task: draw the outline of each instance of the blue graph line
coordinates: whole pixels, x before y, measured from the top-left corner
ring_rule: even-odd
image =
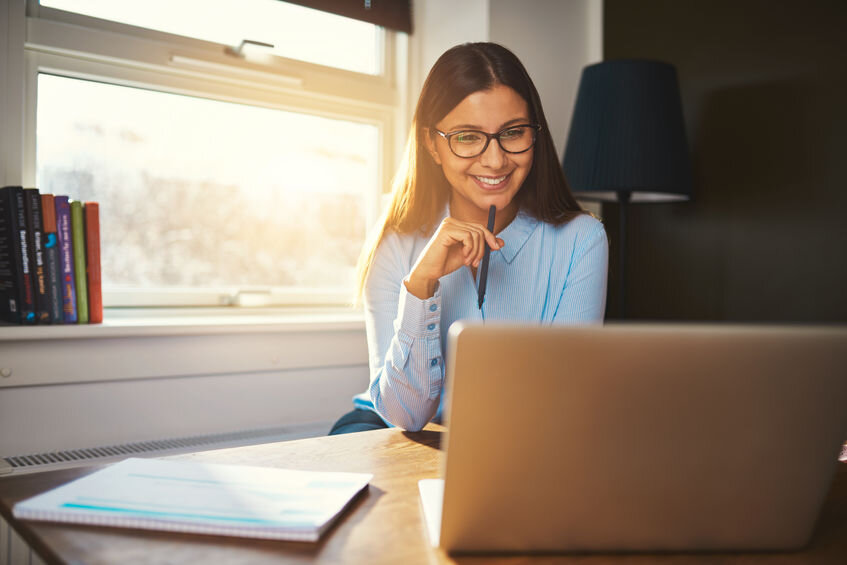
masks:
[[[88,505],[73,503],[63,503],[61,507],[121,513],[134,516],[196,519],[216,521],[246,523],[258,525],[266,525],[292,527],[312,527],[313,524],[304,522],[276,521],[256,518],[240,517],[215,516],[199,514],[156,511],[144,510],[128,508]]]

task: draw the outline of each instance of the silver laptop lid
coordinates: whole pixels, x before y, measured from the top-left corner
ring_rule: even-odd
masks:
[[[440,544],[449,551],[574,551],[787,549],[802,546],[809,538],[832,476],[847,426],[847,328],[647,325],[592,327],[544,327],[486,324],[456,324],[450,330],[445,478]]]

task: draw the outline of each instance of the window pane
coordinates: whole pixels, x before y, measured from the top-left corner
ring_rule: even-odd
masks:
[[[372,24],[276,0],[145,0],[141,2],[134,0],[40,0],[42,5],[104,19],[237,47],[245,38],[275,45],[272,50],[263,50],[286,57],[368,74],[379,74],[381,65],[381,28]]]
[[[104,285],[164,287],[259,286],[352,289],[355,264],[365,233],[365,205],[367,192],[378,190],[379,132],[377,126],[309,115],[40,74],[38,82],[37,133],[37,181],[41,191],[101,202],[102,274]]]

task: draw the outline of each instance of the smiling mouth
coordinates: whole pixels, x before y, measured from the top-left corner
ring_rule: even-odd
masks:
[[[475,180],[482,184],[493,188],[503,184],[508,178],[509,174],[496,177],[484,177],[480,176],[472,175]]]

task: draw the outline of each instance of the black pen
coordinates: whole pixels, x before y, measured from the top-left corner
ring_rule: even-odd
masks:
[[[482,262],[480,268],[478,288],[478,306],[481,311],[484,300],[486,289],[490,252],[491,250],[486,238]],[[489,211],[487,230],[493,233],[495,221],[496,205],[491,205]]]

